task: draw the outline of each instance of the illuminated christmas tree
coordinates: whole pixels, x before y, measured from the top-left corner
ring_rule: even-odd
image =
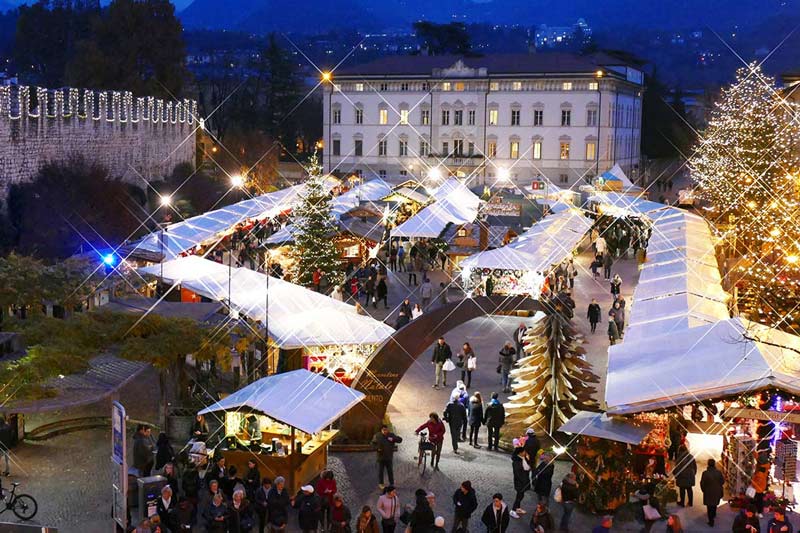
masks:
[[[293,234],[295,239],[294,256],[295,261],[293,282],[306,286],[313,284],[313,274],[319,267],[327,279],[327,285],[331,287],[342,283],[344,278],[340,253],[331,237],[337,229],[336,221],[331,213],[331,197],[326,186],[321,166],[315,152],[306,166],[308,177],[301,204],[293,210],[292,219],[295,230]]]
[[[709,125],[689,162],[692,177],[699,187],[700,196],[710,205],[709,218],[722,230],[730,249],[734,249],[739,259],[730,279],[741,286],[739,304],[741,309],[752,319],[773,325],[787,326],[796,321],[790,313],[798,303],[798,281],[800,277],[800,227],[798,195],[800,183],[800,166],[798,162],[798,149],[800,141],[800,120],[797,107],[783,98],[771,77],[765,75],[755,63],[738,70],[736,82],[722,91],[721,97],[712,111]]]
[[[506,425],[511,435],[522,435],[528,427],[533,427],[538,434],[552,434],[580,410],[596,410],[598,406],[591,396],[597,391],[589,384],[599,382],[599,378],[591,372],[591,366],[585,359],[585,349],[581,346],[582,340],[569,320],[557,311],[548,314],[529,329],[525,338],[524,356],[510,374],[514,380],[512,386],[514,393],[506,404]]]

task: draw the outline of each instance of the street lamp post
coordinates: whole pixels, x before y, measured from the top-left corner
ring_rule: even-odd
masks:
[[[159,232],[160,262],[160,276],[159,283],[163,286],[163,267],[165,260],[165,248],[164,241],[166,237],[166,228],[163,219],[158,222]],[[166,208],[171,205],[172,199],[170,195],[160,195],[159,201],[162,208]]]

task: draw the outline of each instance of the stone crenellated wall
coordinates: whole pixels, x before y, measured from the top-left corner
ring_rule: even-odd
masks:
[[[47,162],[68,160],[74,154],[104,166],[112,175],[143,187],[145,182],[169,175],[179,162],[195,164],[195,135],[202,122],[197,116],[196,101],[167,102],[153,97],[134,97],[128,92],[82,90],[71,88],[53,90],[23,86],[2,86],[0,90],[0,204],[5,202],[11,185],[33,179],[41,166]]]

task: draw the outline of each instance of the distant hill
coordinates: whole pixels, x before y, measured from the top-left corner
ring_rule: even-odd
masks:
[[[180,15],[188,28],[230,29],[261,33],[275,30],[308,33],[348,27],[374,31],[389,28],[407,27],[412,21],[422,19],[438,21],[490,22],[500,24],[534,25],[538,24],[561,25],[571,24],[583,17],[592,27],[687,28],[726,30],[736,25],[744,27],[761,21],[771,15],[800,12],[800,0],[657,0],[646,2],[639,0],[460,0],[386,0],[379,2],[364,0],[306,0],[302,2],[289,2],[277,0],[194,0]]]

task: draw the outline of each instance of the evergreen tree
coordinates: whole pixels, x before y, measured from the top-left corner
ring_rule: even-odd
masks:
[[[521,358],[511,373],[514,380],[512,386],[514,393],[505,405],[507,415],[506,424],[512,434],[523,434],[527,428],[533,427],[538,434],[552,434],[579,411],[597,409],[597,404],[591,397],[596,390],[589,384],[599,382],[599,378],[591,372],[591,366],[586,360],[582,340],[571,323],[558,309],[549,313],[528,330],[525,340],[525,357]]]
[[[800,279],[800,227],[799,212],[800,162],[797,145],[800,140],[800,122],[797,108],[783,99],[777,90],[774,79],[764,74],[755,63],[738,70],[736,82],[723,91],[712,112],[709,126],[689,163],[693,180],[698,184],[702,198],[710,204],[712,218],[724,231],[729,244],[741,259],[731,274],[731,283],[742,281],[739,305],[751,318],[772,325],[785,325],[792,322],[791,312],[800,302],[797,293],[797,283]]]
[[[311,285],[313,278],[313,274],[317,268],[321,269],[331,286],[341,284],[344,278],[342,270],[340,253],[331,238],[337,227],[331,212],[331,198],[326,187],[321,165],[316,153],[311,158],[306,168],[309,176],[300,206],[294,209],[292,217],[293,224],[296,230],[294,234],[295,241],[294,254],[295,261],[294,274],[297,283],[301,285]]]

